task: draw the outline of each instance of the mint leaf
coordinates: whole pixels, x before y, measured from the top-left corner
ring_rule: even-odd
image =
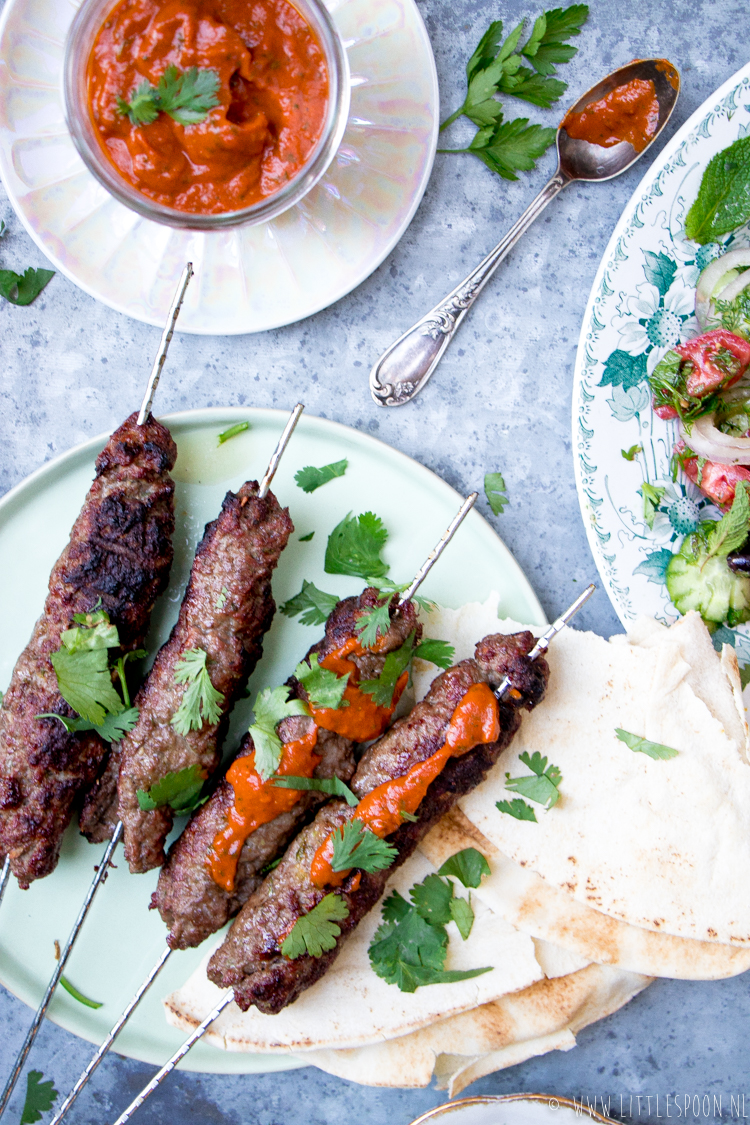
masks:
[[[678,755],[678,751],[666,745],[653,742],[624,730],[620,728],[616,728],[615,732],[618,739],[635,752],[645,753],[654,760],[668,760]]]
[[[505,491],[506,487],[503,476],[500,472],[494,472],[485,474],[484,481],[484,489],[486,498],[491,509],[494,515],[502,514],[506,505],[510,503]]]
[[[510,815],[519,820],[532,821],[537,823],[537,819],[534,810],[521,799],[517,798],[510,801],[502,800],[496,802],[496,807],[500,812]]]
[[[704,171],[697,197],[687,214],[685,222],[685,232],[687,237],[703,245],[717,240],[723,235],[744,224],[750,217],[750,136],[741,138],[712,158]]]
[[[305,715],[309,713],[305,704],[299,699],[288,699],[289,689],[283,685],[272,690],[267,688],[257,694],[254,705],[255,721],[248,729],[255,745],[255,768],[263,781],[267,781],[278,767],[282,750],[281,740],[276,732],[276,727],[282,719],[295,715]]]
[[[750,529],[750,505],[747,492],[747,482],[739,481],[736,486],[734,499],[730,510],[717,522],[712,524],[707,536],[708,559],[714,556],[723,557],[742,546]]]
[[[308,466],[298,471],[294,478],[298,486],[306,493],[311,493],[321,486],[338,477],[343,477],[348,466],[347,458],[321,467]]]
[[[150,811],[168,805],[176,812],[192,810],[203,787],[205,778],[201,769],[197,762],[181,770],[168,772],[163,778],[153,784],[149,790],[138,789],[136,794],[139,806],[142,811]]]
[[[388,539],[388,532],[380,518],[371,512],[366,512],[357,517],[347,515],[334,529],[329,536],[326,549],[324,566],[326,573],[348,575],[366,579],[370,576],[377,578],[385,576],[390,568],[380,557],[380,552]]]
[[[26,1096],[20,1120],[20,1125],[32,1125],[41,1120],[43,1114],[51,1110],[56,1100],[59,1095],[53,1084],[52,1080],[41,1082],[43,1075],[42,1071],[32,1070],[28,1072]]]
[[[29,266],[22,275],[10,270],[0,269],[0,294],[11,303],[20,306],[29,306],[54,276],[55,272],[47,269],[34,269]]]
[[[318,589],[313,583],[303,580],[302,588],[299,593],[283,604],[280,608],[281,613],[290,617],[301,615],[300,622],[305,625],[315,625],[324,624],[339,601],[338,597]]]
[[[343,825],[332,834],[333,849],[332,868],[335,872],[347,871],[355,867],[367,873],[371,873],[389,868],[398,856],[397,849],[378,837],[358,819],[354,818]]]
[[[317,958],[324,952],[334,948],[342,930],[336,923],[345,920],[349,915],[348,907],[341,897],[334,893],[329,893],[312,910],[298,919],[281,946],[281,953],[290,959],[294,960],[306,953]]]
[[[308,659],[299,663],[295,669],[294,675],[303,686],[311,702],[315,707],[337,709],[349,706],[349,702],[343,699],[344,694],[349,678],[348,674],[340,677],[332,671],[319,666],[317,653],[312,653]]]
[[[340,778],[320,779],[300,777],[287,775],[281,776],[275,775],[270,779],[273,786],[303,791],[316,791],[344,798],[350,807],[355,807],[359,804],[359,800],[344,782]]]
[[[438,874],[457,878],[465,888],[477,888],[480,884],[482,878],[491,873],[489,863],[483,854],[473,847],[468,847],[456,853],[443,863],[439,870]]]

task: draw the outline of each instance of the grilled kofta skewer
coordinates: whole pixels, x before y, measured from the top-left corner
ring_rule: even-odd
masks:
[[[175,950],[193,947],[221,928],[239,910],[262,881],[261,870],[279,855],[319,804],[327,798],[321,792],[281,789],[267,783],[261,794],[250,757],[255,752],[252,737],[247,734],[230,769],[205,805],[196,811],[184,832],[170,849],[151,902],[169,928],[168,945]],[[295,716],[284,719],[277,730],[284,746],[279,771],[299,776],[299,759],[291,756],[303,739],[311,740],[309,776],[319,779],[337,777],[348,783],[354,771],[354,743],[381,731],[360,727],[358,739],[356,709],[351,706],[332,715],[318,711],[315,717]],[[421,631],[412,602],[392,610],[390,627],[377,641],[377,650],[353,651],[349,656],[359,680],[377,678],[381,673],[388,653],[401,647],[412,633],[418,641]],[[356,641],[358,618],[378,604],[379,592],[369,587],[360,596],[344,599],[335,606],[328,619],[324,639],[309,651],[308,658],[314,653],[320,662]],[[249,819],[243,824],[239,809],[248,770],[254,786],[249,792]],[[293,695],[307,700],[304,688],[294,679],[288,682]],[[396,700],[375,719],[384,727],[395,707]],[[327,729],[325,725],[343,727],[345,732]],[[287,747],[290,751],[290,768],[286,770]],[[268,806],[268,796],[276,799]]]
[[[231,708],[243,692],[248,678],[262,654],[262,638],[270,627],[276,606],[271,593],[271,575],[294,527],[286,509],[282,509],[271,491],[261,498],[258,482],[246,482],[237,493],[227,492],[219,517],[207,526],[197,551],[177,622],[134,701],[140,712],[137,724],[120,742],[118,814],[124,826],[125,855],[132,872],[145,872],[164,862],[164,846],[175,816],[170,803],[144,810],[138,798],[167,776],[196,766],[200,777],[207,778],[216,770]],[[180,671],[192,654],[202,661],[214,692],[214,722],[203,709],[187,730],[188,720],[178,721],[178,713],[189,688]]]
[[[282,861],[242,909],[225,940],[209,961],[208,976],[217,985],[233,988],[235,1001],[243,1011],[254,1005],[265,1013],[276,1014],[326,973],[346,937],[380,898],[393,867],[373,873],[357,870],[337,874],[330,865],[332,835],[356,817],[397,847],[396,867],[406,860],[436,821],[463,795],[482,781],[520,725],[520,708],[532,709],[544,696],[549,669],[543,657],[530,662],[528,654],[535,644],[531,632],[488,636],[477,645],[474,656],[437,676],[424,700],[365,752],[350,785],[361,803],[353,809],[342,801],[329,802],[291,844]],[[333,890],[349,908],[335,948],[317,958],[304,954],[293,961],[281,954],[281,945],[297,921]],[[507,679],[512,687],[499,702],[491,692]],[[472,708],[479,708],[475,723],[467,722]],[[416,822],[402,817],[402,813],[418,815]]]
[[[166,587],[173,554],[171,540],[174,527],[174,484],[169,474],[176,457],[176,447],[168,430],[150,415],[140,427],[135,412],[114,432],[96,461],[96,476],[65,549],[52,570],[44,610],[33,631],[32,638],[18,660],[0,710],[0,854],[9,855],[10,866],[22,889],[54,870],[76,796],[96,779],[109,749],[96,732],[67,732],[60,720],[35,717],[48,712],[70,718],[74,713],[60,694],[50,655],[61,648],[61,634],[72,626],[73,615],[103,608],[117,628],[122,652],[142,647],[156,598]]]

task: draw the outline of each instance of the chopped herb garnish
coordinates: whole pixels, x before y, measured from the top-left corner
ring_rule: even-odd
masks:
[[[190,731],[202,729],[204,723],[215,724],[219,722],[222,714],[221,705],[224,701],[224,695],[213,687],[206,665],[207,654],[201,647],[184,652],[175,666],[174,675],[175,684],[188,684],[178,708],[170,721],[180,735],[186,736]]]
[[[265,689],[258,693],[254,704],[255,720],[249,729],[255,748],[255,767],[262,780],[267,781],[275,772],[278,767],[282,750],[281,740],[276,732],[277,725],[285,718],[296,715],[308,715],[308,709],[301,699],[288,699],[289,688],[283,685],[274,689]]]
[[[634,444],[626,451],[625,449],[621,449],[621,455],[626,461],[633,462],[636,456],[644,450],[641,444]]]
[[[665,487],[656,487],[644,482],[639,490],[643,498],[644,504],[644,520],[649,528],[653,529],[654,520],[665,493]]]
[[[102,1002],[95,1001],[88,998],[73,985],[69,982],[65,976],[61,975],[59,981],[60,985],[75,999],[82,1004],[93,1009],[97,1009],[103,1006]]]
[[[456,650],[448,642],[432,638],[424,638],[417,646],[414,656],[434,664],[442,669],[446,670],[452,666]]]
[[[359,615],[355,628],[361,644],[365,648],[370,648],[375,645],[379,637],[385,636],[390,627],[390,609],[392,601],[397,595],[393,593],[377,604]]]
[[[468,847],[456,853],[443,863],[439,870],[439,875],[456,877],[466,888],[478,888],[483,877],[490,874],[490,867],[487,860],[483,854],[473,847]]]
[[[415,654],[415,632],[411,632],[402,646],[386,655],[382,671],[377,679],[363,681],[359,686],[361,691],[372,696],[374,702],[377,706],[388,708],[392,706],[395,689],[399,678],[408,667]]]
[[[339,709],[350,705],[343,697],[349,678],[348,674],[340,677],[334,672],[319,665],[317,653],[312,653],[307,660],[300,662],[295,669],[295,676],[305,689],[311,704],[319,708]]]
[[[58,1096],[58,1092],[55,1088],[51,1079],[41,1083],[44,1074],[40,1071],[32,1070],[28,1072],[26,1096],[20,1120],[20,1125],[32,1125],[41,1120],[43,1114],[51,1110]]]
[[[308,466],[298,471],[294,478],[298,486],[306,493],[312,493],[318,488],[336,478],[344,476],[349,462],[344,458],[343,460],[320,467]]]
[[[33,302],[54,276],[56,272],[46,269],[36,269],[29,267],[21,274],[5,269],[0,269],[0,293],[7,301],[18,306],[27,306]]]
[[[250,429],[250,423],[247,421],[244,421],[236,423],[218,435],[218,445],[220,446],[229,440]]]
[[[467,940],[472,929],[475,916],[470,904],[470,900],[467,899],[461,898],[453,898],[450,903],[451,918],[456,924],[463,940]]]
[[[300,542],[308,542],[312,540],[316,532],[312,531],[304,536],[300,536],[298,540]]]
[[[217,598],[215,608],[219,611],[223,610],[227,600],[229,592],[226,586],[223,586],[220,593]]]
[[[533,808],[520,798],[516,798],[510,801],[502,800],[496,802],[496,807],[501,813],[505,813],[512,816],[516,819],[529,821],[537,823],[536,815]]]
[[[305,625],[319,625],[325,623],[339,600],[338,596],[329,594],[317,588],[313,583],[303,580],[302,588],[299,593],[283,604],[280,609],[283,614],[290,617],[300,615],[300,622]]]
[[[631,733],[620,728],[616,728],[615,732],[617,738],[628,746],[632,751],[644,753],[655,760],[667,760],[675,757],[679,754],[677,750],[664,744],[656,743]]]
[[[371,512],[366,512],[356,517],[348,515],[336,526],[329,536],[325,556],[325,572],[331,574],[343,574],[367,579],[371,576],[377,578],[385,576],[390,568],[380,557],[380,552],[388,539],[388,532],[380,518]]]
[[[110,624],[108,615],[103,610],[91,615],[75,615],[74,620],[80,620],[79,626],[64,631],[61,635],[62,647],[49,655],[55,671],[61,696],[78,715],[96,726],[103,724],[107,713],[118,715],[126,708],[113,686],[107,650],[119,646],[117,628]],[[85,624],[89,618],[91,625]]]
[[[508,772],[505,776],[505,788],[511,791],[520,793],[524,797],[549,809],[555,805],[560,798],[559,785],[562,779],[562,775],[558,767],[553,765],[547,765],[547,758],[542,756],[536,750],[531,757],[525,750],[519,756],[519,760],[531,769],[532,775],[519,778],[511,778]]]
[[[502,514],[509,500],[505,492],[506,487],[503,476],[500,472],[486,474],[484,480],[484,489],[486,498],[494,515]]]
[[[327,779],[319,779],[284,775],[286,776],[274,776],[270,779],[272,784],[278,787],[306,791],[316,791],[344,798],[349,806],[354,807],[359,804],[359,800],[344,782],[338,777]]]
[[[368,873],[387,869],[392,865],[398,854],[397,849],[377,836],[359,820],[355,818],[343,825],[332,834],[333,849],[332,868],[335,872],[347,871],[355,867]]]
[[[330,892],[312,910],[298,919],[282,943],[281,954],[290,959],[296,959],[306,953],[313,957],[319,958],[322,953],[333,949],[341,932],[340,928],[336,923],[345,920],[349,915],[348,907],[339,895]]]
[[[136,794],[139,806],[142,811],[150,811],[168,805],[177,813],[184,813],[192,810],[200,804],[199,798],[205,779],[200,767],[196,762],[182,770],[169,772],[162,778],[153,784],[149,790],[138,789]]]
[[[138,126],[152,123],[160,112],[165,112],[181,125],[186,126],[202,122],[212,108],[219,105],[217,94],[220,84],[220,78],[216,69],[192,67],[180,73],[174,65],[167,67],[155,88],[145,79],[131,94],[130,102],[119,96],[117,102],[119,112],[129,117],[131,125]]]
[[[137,722],[139,715],[139,708],[133,707],[118,714],[107,714],[102,723],[97,725],[85,719],[65,716],[55,713],[41,713],[34,716],[36,719],[47,718],[59,720],[68,732],[82,732],[92,730],[96,731],[102,739],[110,743],[120,741],[124,735],[133,729]]]

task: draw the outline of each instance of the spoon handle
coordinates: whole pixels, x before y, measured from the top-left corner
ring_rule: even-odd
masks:
[[[543,210],[570,180],[558,167],[557,171],[499,243],[462,282],[387,349],[375,364],[370,375],[370,387],[373,399],[379,406],[401,406],[414,398],[429,380],[466,314],[497,267]]]

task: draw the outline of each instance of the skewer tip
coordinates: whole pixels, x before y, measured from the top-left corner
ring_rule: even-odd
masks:
[[[293,409],[270,460],[259,489],[259,498],[264,499],[267,494],[281,459],[299,419],[305,408],[304,404],[298,402]]]

